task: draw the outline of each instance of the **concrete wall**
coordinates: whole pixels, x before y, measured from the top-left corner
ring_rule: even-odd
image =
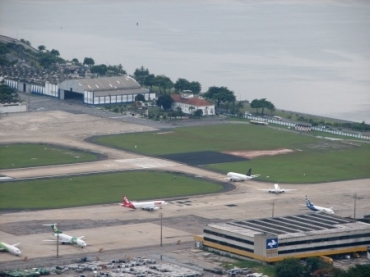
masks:
[[[10,105],[0,105],[0,113],[11,113],[22,112],[26,112],[27,110],[27,105],[22,103],[18,104]]]

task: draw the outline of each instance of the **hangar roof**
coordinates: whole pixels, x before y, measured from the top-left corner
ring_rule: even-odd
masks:
[[[218,229],[247,236],[253,237],[257,234],[269,233],[277,235],[280,238],[289,238],[317,234],[324,234],[337,233],[347,231],[363,230],[366,229],[370,232],[370,224],[357,221],[352,219],[340,217],[334,215],[322,214],[305,214],[303,215],[299,215],[249,220],[241,221],[234,221],[226,223],[210,224],[208,226]]]
[[[86,91],[93,92],[95,96],[109,96],[129,94],[144,94],[150,92],[146,89],[141,87],[139,83],[134,79],[126,75],[125,76],[105,77],[92,78],[78,79],[72,79],[66,80],[59,84],[59,88],[64,90],[77,92],[78,93],[83,93]]]
[[[92,78],[82,79],[73,80],[73,81],[78,83],[80,85],[79,86],[83,87],[85,91],[89,91],[94,92],[99,91],[116,90],[137,89],[142,87],[132,78],[126,75],[125,76],[107,77]]]

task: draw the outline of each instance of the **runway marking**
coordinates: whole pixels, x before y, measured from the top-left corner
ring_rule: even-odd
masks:
[[[163,160],[151,158],[147,158],[146,157],[142,158],[129,159],[119,160],[115,160],[116,162],[123,163],[127,163],[133,166],[136,166],[142,168],[148,168],[167,167],[174,166],[175,164],[171,162]]]

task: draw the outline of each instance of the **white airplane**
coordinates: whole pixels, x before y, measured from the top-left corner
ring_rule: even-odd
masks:
[[[62,244],[68,244],[77,245],[83,248],[88,245],[86,243],[86,242],[81,239],[85,236],[77,237],[73,237],[63,233],[63,232],[56,227],[57,224],[44,224],[44,226],[51,226],[54,236],[58,237],[58,239],[56,240],[43,240],[46,241],[51,241],[56,242],[59,238],[59,242]]]
[[[162,200],[158,200],[147,202],[132,202],[128,200],[126,196],[123,196],[123,202],[119,204],[123,207],[134,209],[139,209],[141,208],[142,210],[151,211],[157,210],[163,206],[168,204],[168,202]]]
[[[277,184],[274,184],[274,188],[270,189],[261,189],[259,190],[268,191],[270,193],[276,193],[278,194],[283,193],[287,191],[297,190],[295,189],[289,189],[279,188],[281,187]]]
[[[255,175],[251,175],[251,173],[252,169],[250,168],[246,174],[246,175],[238,173],[232,172],[227,173],[227,179],[230,181],[235,181],[233,182],[239,181],[243,181],[252,179],[257,177],[261,175],[259,174]]]
[[[310,201],[306,195],[306,206],[311,210],[316,212],[314,213],[321,213],[334,214],[334,210],[333,212],[332,207],[328,208],[317,206],[315,205],[311,202]]]
[[[6,251],[12,254],[17,256],[21,255],[21,251],[15,246],[17,246],[21,243],[13,244],[15,245],[10,245],[4,242],[0,242],[0,251]]]

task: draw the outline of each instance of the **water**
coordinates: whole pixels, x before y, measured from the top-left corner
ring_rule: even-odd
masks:
[[[65,59],[77,58],[82,62],[85,57],[92,57],[96,64],[121,64],[130,75],[142,65],[155,75],[165,74],[174,82],[179,78],[201,82],[203,92],[211,86],[224,86],[233,91],[239,101],[265,98],[275,104],[276,108],[360,122],[370,123],[370,1],[301,1],[289,0],[285,1],[173,0],[105,0],[0,0],[0,33],[7,36],[29,40],[34,47],[45,45],[48,50],[57,49]]]

